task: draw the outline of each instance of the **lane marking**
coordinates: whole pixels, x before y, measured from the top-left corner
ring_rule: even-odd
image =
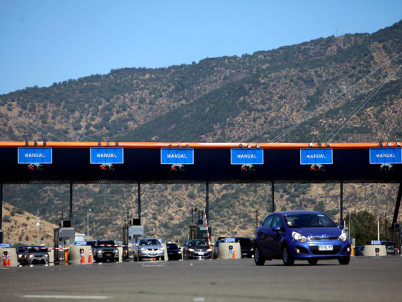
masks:
[[[79,299],[86,300],[84,299],[91,300],[105,300],[111,298],[107,296],[83,296],[63,295],[23,295],[22,298],[42,299]]]

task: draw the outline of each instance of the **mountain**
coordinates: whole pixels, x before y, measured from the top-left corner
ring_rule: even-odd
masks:
[[[265,142],[350,142],[401,141],[402,133],[400,112],[401,102],[402,21],[372,34],[350,34],[338,37],[329,37],[267,51],[259,51],[239,57],[206,58],[197,63],[156,69],[128,68],[113,70],[108,75],[95,75],[54,84],[45,88],[33,87],[0,96],[0,140],[91,141],[128,141]],[[203,208],[205,193],[205,184],[195,185],[146,185],[142,190],[142,217],[149,235],[171,239],[185,239],[190,221],[190,207]],[[230,232],[251,236],[254,230],[257,210],[257,221],[270,210],[270,185],[222,185],[214,184],[210,193],[211,224],[218,235],[226,235]],[[120,227],[127,216],[136,216],[136,186],[117,185],[87,186],[76,185],[74,191],[74,223],[81,233],[85,230],[87,209],[92,208],[94,235],[101,237],[120,237]],[[62,213],[68,212],[69,189],[65,186],[26,185],[22,186],[4,185],[4,198],[6,202],[33,213],[39,208],[41,217],[56,224]],[[275,186],[278,209],[309,208],[321,208],[338,220],[339,189],[337,185],[299,185],[281,184]],[[393,185],[351,185],[351,192],[344,195],[347,210],[352,211],[363,207],[391,215],[397,188]],[[105,211],[111,215],[104,216]]]

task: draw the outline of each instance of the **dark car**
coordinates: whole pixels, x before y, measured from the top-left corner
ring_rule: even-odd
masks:
[[[327,216],[319,212],[311,211],[287,211],[269,214],[257,229],[255,240],[255,261],[256,265],[264,265],[265,260],[278,259],[282,259],[285,265],[293,265],[295,260],[307,260],[312,266],[322,259],[337,259],[341,265],[349,264],[351,251],[351,245],[342,226],[337,225]]]
[[[201,239],[194,239],[187,241],[187,242],[183,248],[183,255],[184,259],[210,259],[212,250],[205,240]]]
[[[119,259],[119,252],[117,247],[114,241],[112,240],[98,240],[94,243],[90,243],[88,244],[92,246],[93,256],[95,261],[97,262],[118,261]]]
[[[18,263],[22,265],[34,265],[39,264],[48,265],[49,263],[49,253],[47,248],[42,246],[21,246],[17,248],[17,251]]]
[[[355,251],[354,255],[357,256],[364,256],[364,246],[357,246],[355,250]]]
[[[168,260],[181,260],[182,258],[182,252],[180,248],[178,247],[176,243],[167,243],[166,246],[168,258]]]
[[[251,239],[247,237],[230,237],[235,239],[235,242],[239,242],[240,243],[242,256],[243,257],[251,258],[254,252],[253,247],[253,243]],[[221,241],[224,241],[225,238],[229,238],[227,237],[221,237],[217,238]],[[215,255],[215,251],[214,249],[214,253]]]
[[[395,242],[389,241],[382,241],[381,244],[386,246],[387,255],[399,255],[399,249],[396,244]]]

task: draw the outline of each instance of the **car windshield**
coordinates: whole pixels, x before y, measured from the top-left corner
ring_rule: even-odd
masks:
[[[160,245],[160,242],[156,239],[149,239],[145,240],[141,240],[139,244],[140,246],[153,245]]]
[[[207,242],[206,244],[205,240],[194,240],[189,242],[189,246],[207,246]]]
[[[46,253],[48,252],[46,248],[40,247],[31,247],[28,249],[28,253],[35,253],[39,252],[42,253]]]
[[[178,249],[178,246],[174,243],[168,243],[167,246],[169,249]]]
[[[100,240],[96,243],[99,245],[113,245],[115,244],[113,240]]]
[[[301,228],[322,227],[336,227],[336,224],[328,217],[323,214],[317,213],[309,213],[307,214],[289,214],[285,216],[285,220],[288,227],[293,228]]]

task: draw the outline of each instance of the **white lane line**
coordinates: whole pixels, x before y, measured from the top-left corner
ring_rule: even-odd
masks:
[[[111,298],[107,296],[83,296],[63,295],[23,295],[22,298],[42,299],[79,299],[86,300],[84,299],[93,300],[103,300]]]

